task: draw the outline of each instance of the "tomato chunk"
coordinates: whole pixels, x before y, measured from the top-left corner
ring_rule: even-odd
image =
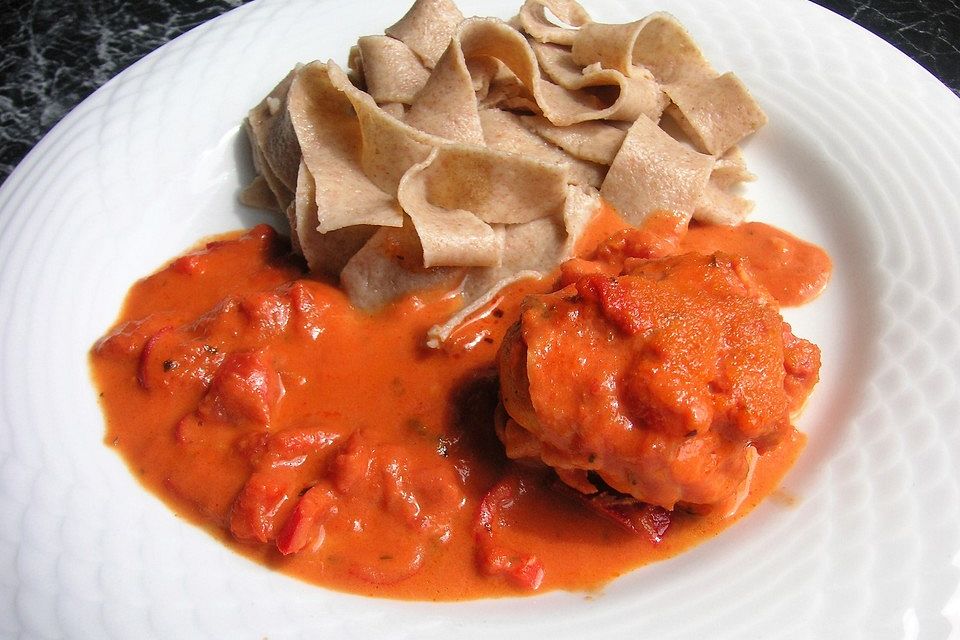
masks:
[[[245,295],[240,301],[240,308],[256,331],[263,335],[279,334],[283,332],[290,320],[291,312],[291,303],[288,297],[274,292],[259,292]]]
[[[322,544],[324,536],[323,524],[326,519],[337,513],[337,498],[329,488],[323,485],[315,485],[302,496],[291,514],[287,519],[276,540],[277,549],[283,554],[287,555],[298,552],[310,545],[317,549]]]
[[[279,375],[267,361],[263,354],[258,352],[240,352],[231,354],[225,359],[216,373],[206,394],[199,404],[198,411],[203,418],[214,419],[242,426],[250,425],[264,426],[269,424],[272,410],[284,395],[284,388]]]
[[[506,512],[524,491],[521,479],[515,474],[509,474],[492,487],[481,500],[474,529],[476,542],[476,557],[478,566],[482,572],[488,575],[502,575],[521,589],[536,590],[541,586],[546,573],[541,562],[535,555],[521,553],[497,544],[495,539],[497,531],[507,525],[503,519]]]
[[[287,468],[257,472],[251,475],[234,502],[230,517],[230,529],[235,538],[241,541],[252,541],[267,542],[274,539],[277,525],[277,517],[281,509],[287,502],[295,491],[294,483],[295,479]]]

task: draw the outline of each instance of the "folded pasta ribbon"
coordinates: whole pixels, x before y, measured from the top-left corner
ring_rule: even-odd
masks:
[[[332,61],[297,65],[248,115],[246,124],[256,176],[240,196],[246,203],[286,214],[294,248],[302,253],[312,271],[338,279],[356,306],[370,311],[418,289],[440,286],[456,288],[463,298],[463,309],[430,331],[430,344],[439,345],[467,315],[489,302],[506,283],[550,272],[569,256],[603,197],[635,225],[652,212],[663,208],[713,223],[736,223],[752,206],[736,192],[740,184],[752,179],[737,145],[766,121],[761,109],[733,73],[717,74],[679,21],[663,12],[624,25],[599,24],[574,0],[527,0],[513,19],[465,18],[451,0],[416,0],[410,10],[382,34],[363,36],[349,53],[347,73]]]

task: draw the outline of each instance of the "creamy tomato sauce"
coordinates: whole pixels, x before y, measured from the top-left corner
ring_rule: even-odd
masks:
[[[181,514],[239,552],[277,570],[332,589],[394,598],[452,600],[530,593],[530,588],[590,590],[638,566],[671,556],[721,531],[773,491],[802,448],[804,438],[794,430],[760,456],[747,497],[733,517],[675,510],[655,535],[632,532],[558,482],[552,471],[521,468],[508,460],[494,429],[498,402],[497,351],[507,329],[516,319],[525,294],[553,289],[550,281],[517,284],[437,351],[423,346],[426,330],[454,312],[458,301],[439,291],[409,297],[374,316],[356,312],[336,286],[307,277],[301,262],[290,254],[288,242],[264,225],[245,233],[227,236],[178,259],[132,287],[116,326],[93,347],[90,361],[107,423],[106,443],[117,449],[143,484]],[[595,227],[593,241],[622,226],[608,210]],[[677,245],[669,218],[650,223],[667,244]],[[768,267],[787,280],[792,276],[781,266]]]
[[[774,297],[781,306],[798,306],[815,298],[827,284],[832,268],[829,255],[821,248],[762,222],[747,222],[736,226],[708,225],[693,224],[680,242],[679,250],[706,253],[721,251],[747,258],[757,279]]]

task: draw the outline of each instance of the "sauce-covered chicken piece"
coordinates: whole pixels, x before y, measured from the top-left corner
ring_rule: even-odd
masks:
[[[816,346],[793,335],[771,297],[755,284],[743,259],[726,254],[699,255],[691,253],[667,257],[628,257],[618,264],[620,275],[610,274],[610,263],[592,269],[588,263],[566,269],[564,279],[571,284],[553,293],[527,298],[518,323],[506,336],[500,355],[501,397],[509,417],[498,431],[511,459],[535,459],[555,469],[561,480],[587,494],[604,485],[651,505],[733,509],[743,497],[755,459],[792,432],[790,419],[817,380],[820,353]]]

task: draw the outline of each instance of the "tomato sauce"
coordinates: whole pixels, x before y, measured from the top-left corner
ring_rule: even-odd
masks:
[[[531,588],[591,590],[638,566],[672,556],[725,529],[773,491],[802,448],[804,437],[794,431],[760,457],[747,498],[734,516],[674,511],[664,535],[637,535],[562,487],[551,471],[520,468],[508,460],[494,429],[499,400],[496,364],[498,349],[526,294],[551,290],[552,281],[525,281],[514,286],[437,351],[423,346],[427,329],[455,312],[458,300],[440,291],[421,292],[370,316],[354,310],[338,287],[309,277],[286,241],[265,225],[246,233],[228,235],[180,258],[132,287],[116,325],[91,350],[91,366],[107,424],[105,443],[117,449],[139,480],[177,513],[203,527],[236,551],[269,567],[322,586],[360,594],[404,599],[455,600],[531,593]],[[598,226],[604,235],[619,225],[608,210]]]
[[[747,258],[757,279],[774,297],[781,306],[799,306],[815,298],[825,287],[829,279],[832,267],[829,256],[822,248],[799,239],[781,230],[761,222],[749,222],[734,226],[693,224],[680,242],[680,251],[693,251],[707,254],[720,251]]]

